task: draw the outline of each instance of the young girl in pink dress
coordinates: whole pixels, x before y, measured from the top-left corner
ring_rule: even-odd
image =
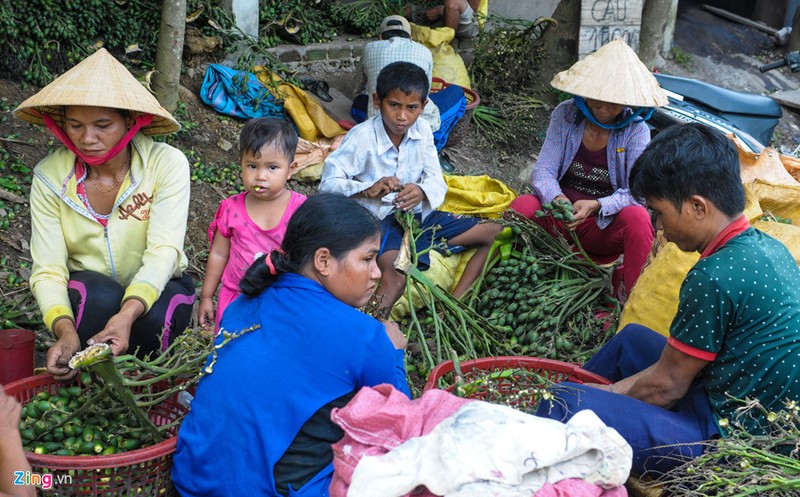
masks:
[[[295,211],[307,198],[303,195],[286,189],[285,184],[297,167],[294,158],[298,140],[297,134],[288,122],[271,118],[257,118],[247,122],[240,133],[239,148],[244,192],[230,197],[222,201],[208,230],[211,246],[201,293],[199,308],[199,324],[208,330],[213,322],[217,331],[225,308],[240,294],[239,283],[247,268],[261,255],[280,248],[289,219]],[[214,311],[213,297],[221,281],[222,286],[219,292],[216,315]]]

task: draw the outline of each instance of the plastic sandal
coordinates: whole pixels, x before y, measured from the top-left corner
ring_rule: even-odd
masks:
[[[329,92],[329,86],[326,81],[310,79],[308,79],[303,79],[302,82],[306,90],[312,93],[318,97],[322,100],[326,102],[331,102],[333,99]]]
[[[445,174],[450,174],[455,171],[455,167],[452,163],[447,155],[443,151],[438,157],[440,166],[442,170]]]

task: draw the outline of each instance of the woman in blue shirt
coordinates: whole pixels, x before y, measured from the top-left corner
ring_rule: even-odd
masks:
[[[243,295],[230,304],[221,323],[220,341],[226,333],[244,333],[221,348],[212,372],[200,381],[191,408],[180,429],[172,472],[177,490],[184,496],[256,495],[261,496],[326,496],[333,471],[331,445],[343,436],[341,429],[330,420],[331,409],[344,406],[361,387],[389,383],[409,395],[403,362],[406,340],[396,324],[377,320],[355,309],[367,303],[381,276],[376,262],[380,241],[380,222],[357,202],[338,194],[320,194],[309,198],[291,217],[281,249],[257,258],[240,284]]]

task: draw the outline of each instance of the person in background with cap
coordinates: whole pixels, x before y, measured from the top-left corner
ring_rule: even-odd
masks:
[[[134,350],[141,356],[164,348],[188,326],[195,297],[193,278],[184,273],[187,263],[183,248],[189,206],[190,176],[188,159],[175,147],[155,142],[147,136],[175,132],[181,127],[172,115],[105,49],[100,49],[15,108],[16,117],[35,124],[43,124],[65,145],[42,160],[34,170],[30,199],[32,230],[30,245],[33,263],[30,285],[43,315],[44,323],[58,339],[48,352],[47,369],[61,380],[74,376],[67,364],[72,355],[87,344],[107,342],[115,355]]]
[[[432,53],[427,47],[411,39],[411,27],[409,21],[399,15],[390,15],[382,21],[379,31],[379,40],[366,44],[361,63],[361,69],[357,70],[359,77],[355,88],[363,88],[353,101],[352,114],[357,124],[379,113],[379,108],[374,104],[377,78],[382,69],[393,62],[409,62],[421,67],[428,77],[429,89],[432,83],[433,65]],[[462,88],[456,85],[450,85],[435,93],[430,93],[421,117],[427,121],[433,132],[437,153],[443,149],[450,133],[460,117],[465,113],[466,99]],[[445,167],[446,172],[453,171]]]
[[[410,62],[422,68],[428,77],[429,88],[432,81],[433,65],[433,60],[431,51],[423,45],[412,40],[410,23],[403,17],[398,15],[393,15],[385,17],[380,26],[378,35],[379,40],[368,43],[365,48],[357,74],[356,88],[361,90],[353,101],[352,114],[357,123],[363,122],[366,118],[371,117],[379,113],[379,108],[371,105],[376,88],[376,83],[378,75],[385,66],[394,62]],[[438,107],[428,101],[421,117],[426,120],[434,132],[440,128],[440,116]]]
[[[650,141],[650,131],[645,121],[652,112],[652,107],[667,104],[667,96],[633,50],[618,38],[554,77],[551,83],[554,88],[573,94],[573,98],[558,105],[552,113],[545,140],[532,173],[533,194],[518,196],[509,208],[532,219],[552,233],[567,236],[569,230],[573,231],[589,256],[598,263],[610,263],[623,254],[622,284],[615,292],[624,301],[640,274],[654,239],[654,231],[647,210],[630,195],[629,178],[634,163]],[[537,217],[535,213],[554,201],[570,203],[574,212],[574,222],[557,221],[551,216]]]

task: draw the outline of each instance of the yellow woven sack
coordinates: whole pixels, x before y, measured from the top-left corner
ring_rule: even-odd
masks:
[[[771,221],[764,221],[758,220],[751,224],[754,227],[780,241],[787,247],[797,263],[800,264],[800,226],[792,224],[787,224]]]
[[[452,291],[463,273],[466,264],[474,254],[476,249],[472,248],[450,256],[445,256],[436,251],[431,251],[431,265],[429,269],[424,272],[425,276],[435,284],[450,291]],[[394,306],[390,315],[390,320],[398,321],[409,315],[409,311],[408,300],[404,294]],[[420,309],[423,305],[422,301],[416,289],[412,289],[412,300],[415,309]]]
[[[627,301],[624,306],[620,319],[618,331],[628,324],[633,323],[641,324],[668,337],[671,323],[677,311],[680,287],[689,271],[699,259],[699,253],[682,251],[679,247],[670,241],[661,246],[654,258],[650,260],[632,289]]]
[[[791,156],[785,155],[780,155],[780,159],[783,165],[786,170],[796,181],[800,182],[800,159]]]
[[[433,67],[432,76],[440,78],[449,83],[471,88],[470,81],[466,67],[461,57],[450,44],[455,35],[455,31],[449,27],[432,28],[411,23],[412,39],[426,46],[431,50],[433,58]]]
[[[745,206],[743,214],[751,224],[762,217],[764,213],[760,205],[759,200],[749,184],[743,185],[745,193]]]
[[[764,213],[768,212],[776,216],[783,218],[790,218],[793,223],[800,223],[800,183],[795,182],[793,185],[785,184],[775,184],[761,180],[755,180],[747,186],[758,199],[760,207]]]
[[[321,177],[324,165],[324,162],[320,162],[315,164],[309,165],[293,174],[292,178],[305,183],[313,183],[319,181]]]
[[[284,107],[294,122],[298,129],[299,136],[313,142],[323,138],[333,138],[339,135],[345,135],[347,131],[328,115],[323,107],[313,99],[302,89],[289,83],[283,82],[278,86],[279,97],[284,99]],[[254,66],[251,71],[256,74],[260,82],[268,88],[270,76],[276,81],[281,80],[278,76],[272,74],[265,66]]]
[[[483,27],[485,20],[488,15],[488,0],[481,0],[479,4],[477,12],[478,16],[478,20],[480,27]]]
[[[767,147],[757,154],[742,149],[737,139],[732,141],[737,145],[738,149],[740,164],[740,172],[742,180],[745,184],[757,179],[766,181],[773,184],[784,184],[797,185],[797,180],[793,177],[792,170],[797,174],[798,165],[798,160],[781,154],[773,148]]]
[[[444,178],[448,188],[444,202],[438,210],[459,214],[472,215],[487,218],[498,218],[517,196],[516,192],[501,181],[485,175],[474,176],[444,175]]]

